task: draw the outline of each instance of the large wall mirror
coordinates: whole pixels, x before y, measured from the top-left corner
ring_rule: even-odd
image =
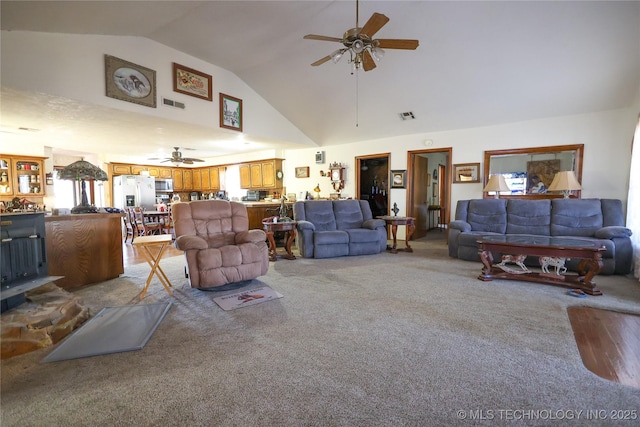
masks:
[[[584,144],[573,145],[553,146],[503,150],[485,151],[484,162],[483,189],[492,174],[502,174],[511,191],[500,193],[500,197],[509,198],[553,198],[562,197],[562,193],[546,191],[558,171],[574,171],[577,181],[582,182],[582,167]],[[580,191],[574,191],[573,196],[579,198],[581,197]],[[484,193],[484,198],[494,197],[493,193]]]

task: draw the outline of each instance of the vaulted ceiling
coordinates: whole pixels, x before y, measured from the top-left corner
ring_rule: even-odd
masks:
[[[374,70],[352,74],[346,60],[314,67],[309,65],[340,47],[340,43],[302,39],[308,33],[339,37],[355,25],[356,1],[47,1],[1,1],[1,29],[61,33],[142,36],[232,71],[319,146],[498,124],[548,117],[577,114],[629,107],[640,86],[640,2],[513,2],[361,1],[359,5],[360,27],[376,11],[391,19],[375,37],[419,39],[418,50],[389,50]],[[403,121],[399,113],[412,111],[416,119]],[[182,146],[194,145],[182,140]]]

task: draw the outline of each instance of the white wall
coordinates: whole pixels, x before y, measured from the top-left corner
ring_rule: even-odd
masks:
[[[233,73],[176,50],[142,37],[61,34],[18,31],[2,31],[0,39],[2,56],[1,67],[2,85],[25,91],[46,93],[107,107],[219,129],[219,122],[213,118],[219,117],[218,91],[243,99],[245,122],[243,129],[244,134],[310,145],[315,145],[311,140]],[[160,104],[162,97],[185,103],[188,107],[184,110],[164,108],[151,108],[110,98],[105,96],[105,53],[123,59],[156,71],[157,100]],[[207,102],[173,91],[172,76],[172,65],[174,61],[213,76],[214,102]]]
[[[626,205],[632,137],[639,110],[632,108],[574,116],[558,117],[495,126],[413,135],[335,146],[321,147],[326,153],[326,164],[317,166],[314,161],[315,148],[291,150],[285,151],[286,161],[284,182],[287,193],[311,192],[319,182],[323,197],[330,193],[330,180],[320,176],[320,171],[328,169],[328,165],[333,162],[346,164],[346,180],[343,194],[348,197],[354,197],[356,193],[355,183],[354,158],[358,156],[391,152],[389,169],[407,169],[407,151],[424,149],[424,139],[433,139],[432,149],[452,147],[452,163],[480,163],[483,171],[484,151],[542,146],[584,144],[582,198],[618,198]],[[482,197],[482,183],[474,184],[451,184],[451,208],[455,209],[457,200]],[[399,215],[406,215],[406,189],[390,189],[390,204],[396,203],[400,209]],[[295,178],[294,167],[310,166],[310,178]]]

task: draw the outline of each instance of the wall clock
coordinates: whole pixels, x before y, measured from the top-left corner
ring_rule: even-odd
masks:
[[[333,187],[335,191],[339,191],[344,188],[344,168],[341,164],[333,163],[330,168],[330,178],[332,182]]]
[[[283,174],[282,170],[277,170],[276,173],[276,177],[278,180],[282,180],[283,178]]]

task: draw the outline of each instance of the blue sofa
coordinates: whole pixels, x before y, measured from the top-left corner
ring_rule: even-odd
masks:
[[[458,201],[454,220],[449,224],[448,247],[450,257],[474,261],[480,261],[477,240],[484,235],[506,234],[511,235],[535,235],[565,237],[597,241],[607,249],[603,254],[603,267],[600,273],[605,275],[630,273],[633,266],[633,250],[630,238],[632,231],[626,228],[621,200],[612,199],[541,199],[537,200],[507,199],[475,199]],[[575,270],[578,260],[569,260],[566,267]]]
[[[359,200],[311,200],[294,202],[293,209],[294,219],[297,223],[297,235],[296,244],[301,256],[307,258],[324,258],[355,255],[377,254],[385,250],[387,245],[387,234],[385,221],[380,219],[374,219],[368,202]]]

